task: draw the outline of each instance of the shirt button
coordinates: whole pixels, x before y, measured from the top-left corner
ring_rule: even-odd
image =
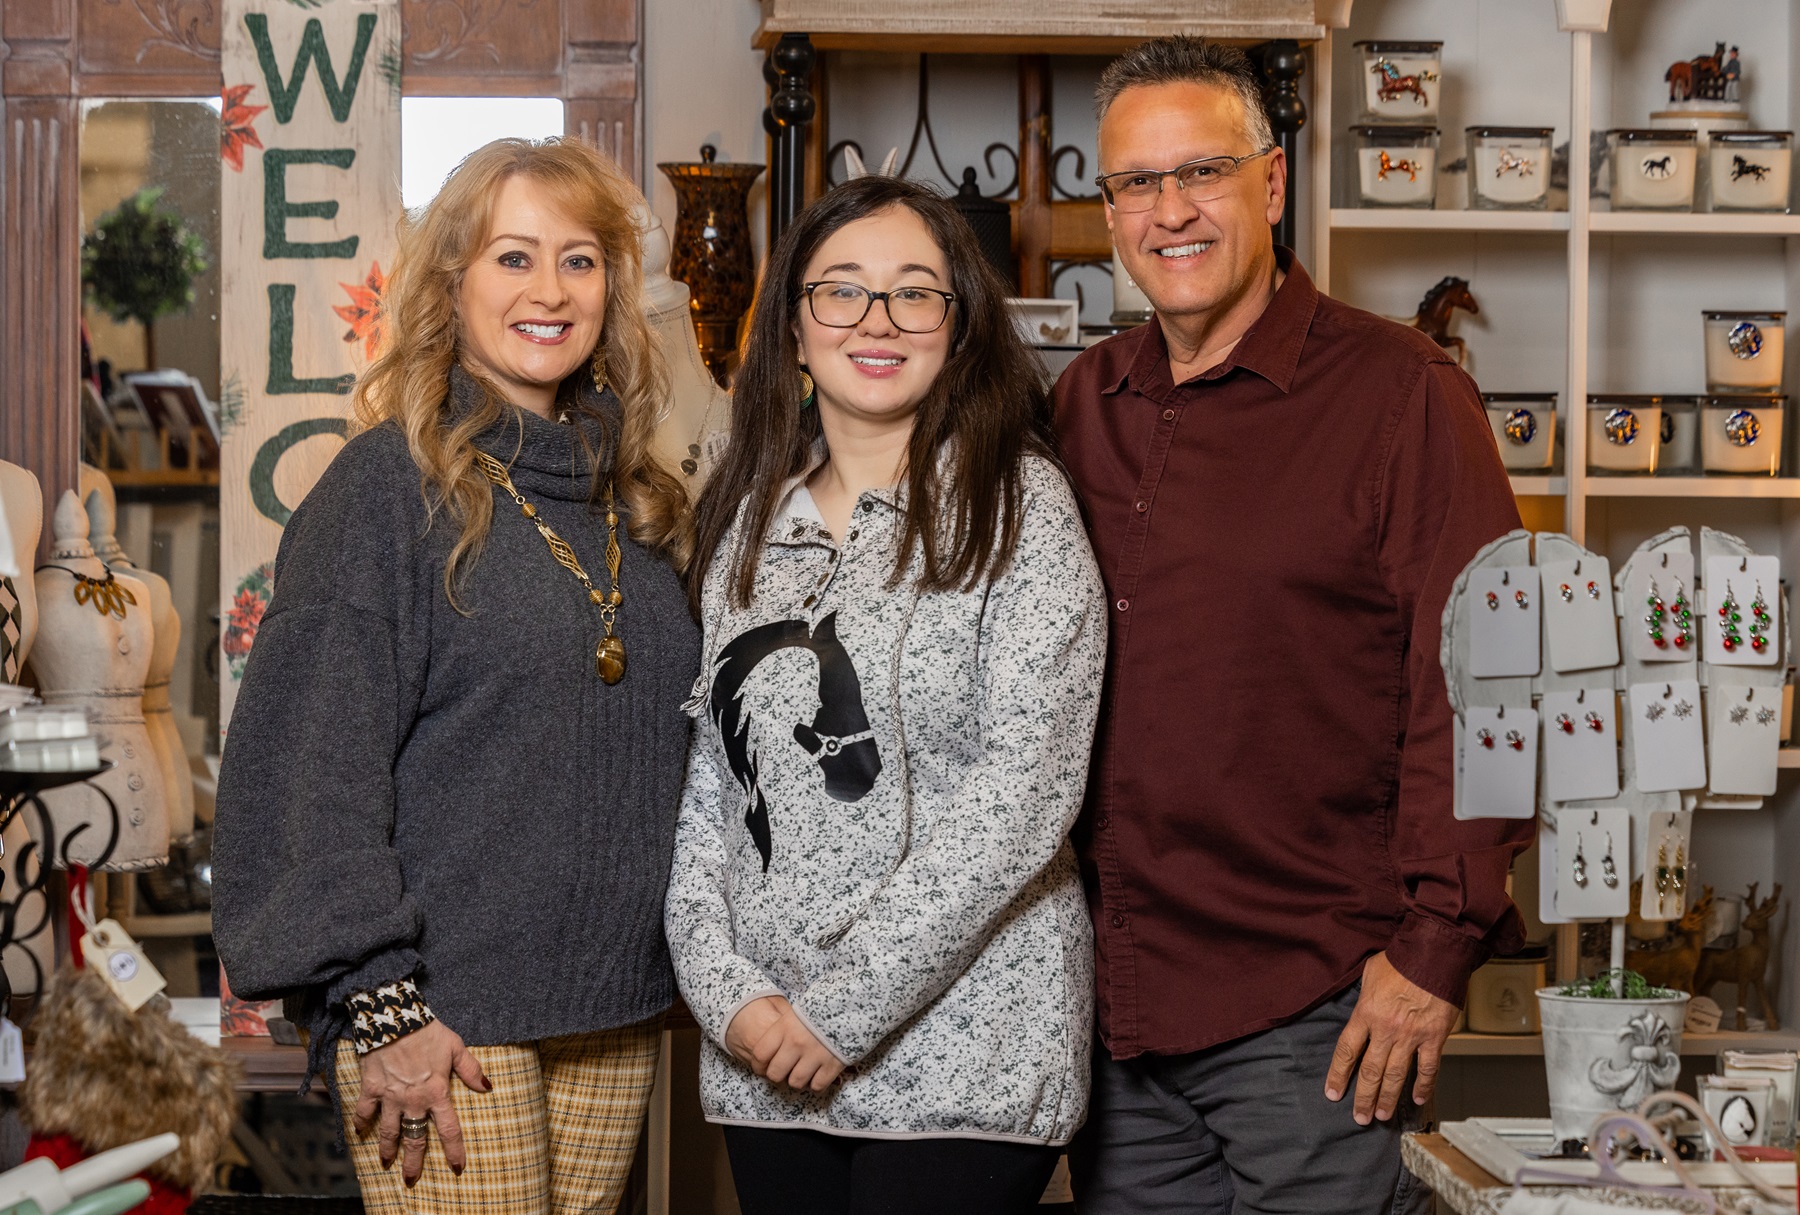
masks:
[[[1116,928],[1122,928],[1125,922],[1125,918],[1122,914],[1114,913],[1110,919],[1111,925]]]
[[[1148,501],[1140,500],[1135,503],[1135,510],[1139,513],[1145,513],[1148,509]]]
[[[816,585],[822,587],[825,585],[829,578],[829,573],[824,573],[819,576]]]
[[[1129,599],[1120,598],[1116,603],[1116,607],[1118,611],[1123,612],[1127,611],[1129,607]]]
[[[1096,828],[1102,830],[1108,829],[1110,823],[1110,816],[1102,815],[1096,819]]]
[[[803,600],[803,606],[809,609],[816,605],[819,596],[810,594]]]
[[[1162,414],[1162,419],[1165,421],[1173,421],[1176,415],[1174,409],[1165,409]]]

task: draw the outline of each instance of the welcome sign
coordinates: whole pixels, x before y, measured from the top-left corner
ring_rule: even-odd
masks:
[[[400,24],[397,0],[226,0],[222,35],[221,360],[221,724],[226,733],[239,682],[272,588],[274,561],[282,527],[343,442],[350,386],[378,348],[381,296],[400,218]]]

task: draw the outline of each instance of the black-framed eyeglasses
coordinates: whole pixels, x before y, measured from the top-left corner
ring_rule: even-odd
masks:
[[[1241,157],[1217,156],[1196,159],[1167,170],[1135,169],[1100,175],[1094,179],[1106,201],[1118,211],[1130,213],[1151,210],[1156,204],[1165,178],[1173,177],[1184,196],[1194,202],[1215,201],[1229,190],[1231,181],[1244,163],[1274,151],[1274,144],[1255,152]]]
[[[902,332],[918,334],[934,332],[943,325],[956,298],[953,293],[925,287],[906,286],[878,293],[851,282],[822,280],[803,284],[802,290],[814,320],[829,328],[853,328],[860,324],[878,300],[882,302],[893,325]]]

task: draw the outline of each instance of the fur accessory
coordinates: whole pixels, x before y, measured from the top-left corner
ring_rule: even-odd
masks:
[[[20,1097],[24,1122],[37,1137],[68,1135],[95,1154],[170,1130],[181,1136],[178,1149],[147,1170],[147,1175],[193,1191],[205,1188],[235,1119],[237,1066],[218,1049],[201,1042],[159,1008],[148,1006],[133,1014],[92,970],[64,969],[53,976],[31,1022],[35,1040]]]

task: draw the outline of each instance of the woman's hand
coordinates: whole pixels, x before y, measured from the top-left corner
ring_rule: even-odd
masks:
[[[748,1063],[756,1073],[776,1084],[784,1084],[796,1090],[823,1091],[839,1078],[846,1066],[813,1034],[783,997],[767,997],[777,1015],[751,1047]]]
[[[782,1009],[788,1008],[786,1000],[778,996],[765,996],[747,1003],[733,1017],[726,1030],[724,1044],[729,1053],[761,1075],[764,1070],[755,1063],[754,1048],[766,1032],[780,1022]]]
[[[430,1116],[434,1123],[450,1169],[459,1176],[466,1164],[463,1139],[451,1098],[450,1078],[453,1073],[471,1090],[485,1093],[492,1089],[477,1060],[457,1035],[437,1020],[424,1027],[360,1057],[361,1093],[354,1110],[355,1129],[361,1137],[378,1127],[378,1143],[382,1167],[390,1167],[397,1153],[403,1157],[403,1179],[410,1188],[421,1175],[427,1138],[400,1138],[400,1119]]]

